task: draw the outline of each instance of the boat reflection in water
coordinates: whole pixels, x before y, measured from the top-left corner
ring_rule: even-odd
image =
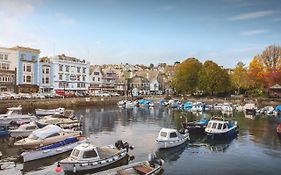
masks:
[[[182,154],[187,147],[188,143],[189,142],[186,142],[176,147],[165,149],[161,149],[156,151],[155,153],[157,158],[162,159],[166,162],[168,162],[175,161],[179,159],[181,154]]]

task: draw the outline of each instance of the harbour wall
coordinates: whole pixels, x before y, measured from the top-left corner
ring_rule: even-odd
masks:
[[[73,109],[81,107],[92,106],[117,105],[116,104],[119,100],[130,99],[125,97],[77,97],[75,98],[54,98],[48,99],[30,99],[8,100],[0,100],[0,113],[5,113],[8,107],[13,107],[21,105],[23,109],[23,112],[34,112],[34,109],[38,108],[47,109],[62,107],[69,109]],[[227,98],[205,97],[198,98],[194,97],[170,97],[166,99],[172,98],[176,98],[182,101],[186,101],[199,102],[197,101],[205,102],[209,104],[223,103],[227,103],[238,104],[243,105],[247,103],[255,103],[258,107],[271,106],[275,106],[281,104],[281,99],[261,98],[239,98],[241,97],[235,98],[231,97]],[[143,97],[149,99],[160,99],[165,98],[162,96],[152,96],[148,97]]]

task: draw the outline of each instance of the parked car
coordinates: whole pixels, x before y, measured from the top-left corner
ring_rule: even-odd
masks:
[[[119,96],[121,95],[116,92],[112,92],[111,95],[112,96]]]
[[[100,93],[96,96],[106,97],[110,97],[111,96],[109,92],[102,92]]]

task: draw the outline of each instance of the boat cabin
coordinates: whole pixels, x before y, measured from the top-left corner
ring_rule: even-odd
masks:
[[[232,122],[227,120],[217,118],[215,119],[211,119],[208,123],[207,127],[206,128],[206,132],[224,132],[231,128],[236,124]]]
[[[70,156],[71,159],[78,160],[86,161],[93,160],[99,160],[100,158],[97,148],[91,144],[87,143],[83,143],[74,148]]]
[[[158,137],[157,138],[158,141],[175,140],[177,140],[179,137],[180,133],[175,129],[166,128],[162,128],[159,133]]]
[[[34,140],[40,140],[40,139],[44,140],[44,139],[53,137],[60,136],[60,132],[63,130],[59,127],[54,125],[48,125],[43,128],[39,129],[38,129],[32,132],[32,134],[30,134],[28,138]]]

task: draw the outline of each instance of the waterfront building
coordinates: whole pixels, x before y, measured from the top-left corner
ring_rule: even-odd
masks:
[[[17,55],[16,51],[13,50],[9,48],[0,47],[0,92],[13,92],[15,91],[16,79],[16,65]]]
[[[10,49],[16,52],[17,61],[16,59],[16,65],[17,69],[16,74],[16,78],[17,92],[22,93],[20,92],[27,93],[31,93],[38,92],[39,86],[38,87],[39,82],[38,75],[39,65],[38,67],[38,62],[40,51],[39,49],[30,48],[26,47],[17,46]]]
[[[42,92],[52,92],[54,87],[53,78],[53,65],[51,61],[50,62],[50,58],[46,57],[43,57],[39,59],[39,91]]]
[[[87,62],[74,57],[67,56],[63,54],[51,57],[50,58],[53,65],[53,87],[56,93],[68,92],[72,93],[79,92],[86,92],[88,91],[89,83],[89,62]]]

